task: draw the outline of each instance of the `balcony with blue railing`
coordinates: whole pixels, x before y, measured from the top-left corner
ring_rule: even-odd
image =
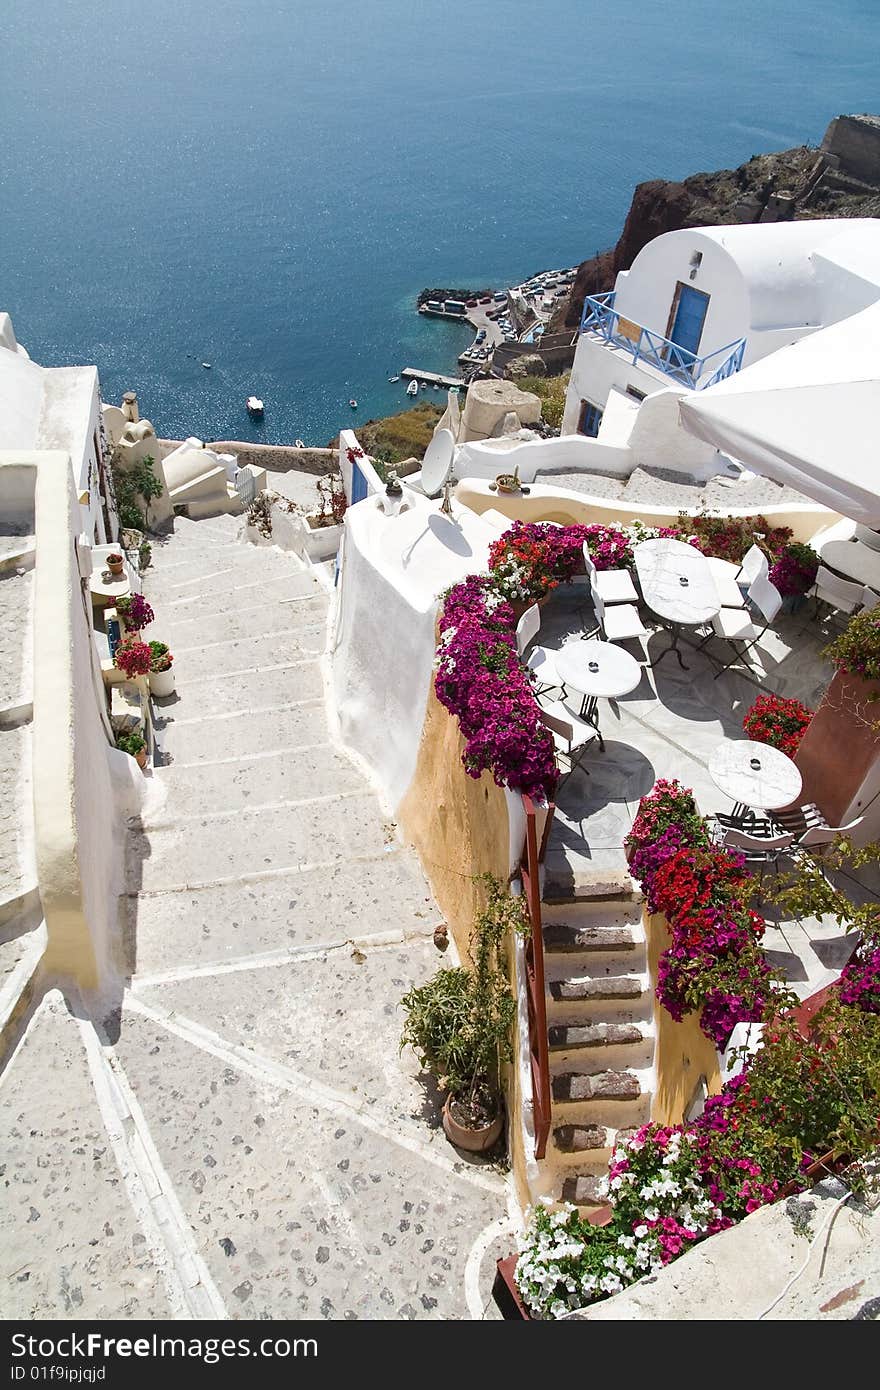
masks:
[[[614,308],[615,295],[614,291],[585,297],[579,332],[593,332],[610,345],[632,356],[633,363],[642,363],[656,369],[679,384],[692,389],[701,390],[736,373],[742,366],[746,340],[742,338],[701,357],[662,336],[620,315]]]

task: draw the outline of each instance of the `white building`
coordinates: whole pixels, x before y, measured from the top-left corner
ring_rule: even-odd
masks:
[[[880,219],[818,219],[785,223],[737,225],[675,231],[656,238],[639,253],[629,271],[618,274],[614,292],[587,298],[567,395],[562,435],[579,433],[613,446],[630,445],[641,462],[706,475],[717,470],[718,457],[679,430],[677,405],[680,395],[702,390],[807,335],[846,318],[880,300]]]
[[[101,442],[101,399],[97,368],[93,366],[45,368],[32,361],[24,348],[17,341],[9,314],[0,312],[0,450],[61,451],[70,456],[74,487],[80,506],[81,531],[98,545],[116,539],[114,522],[105,499]]]

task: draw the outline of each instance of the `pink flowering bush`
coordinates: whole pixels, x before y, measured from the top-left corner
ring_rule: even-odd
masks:
[[[558,782],[553,741],[544,723],[526,671],[516,652],[514,614],[511,606],[496,593],[489,577],[472,575],[447,593],[440,620],[440,637],[436,661],[435,690],[440,703],[458,718],[466,743],[462,759],[466,772],[477,779],[485,769],[491,771],[496,783],[545,801],[551,798]]]
[[[842,972],[839,983],[840,1002],[870,1013],[880,1014],[880,943],[865,940],[860,945]]]

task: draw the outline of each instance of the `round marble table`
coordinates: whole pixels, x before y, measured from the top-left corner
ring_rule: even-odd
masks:
[[[129,579],[125,573],[119,576],[112,575],[109,570],[96,568],[92,573],[89,579],[89,587],[93,600],[105,603],[130,593]]]
[[[657,538],[635,545],[633,552],[644,603],[660,617],[671,632],[672,642],[657,658],[658,663],[669,651],[674,651],[683,670],[688,668],[682,658],[678,645],[681,628],[700,626],[708,622],[720,611],[721,605],[710,567],[702,553],[689,544],[670,538]]]
[[[642,669],[634,658],[619,646],[609,642],[592,639],[568,642],[560,650],[553,653],[553,663],[565,687],[570,687],[583,696],[581,716],[595,727],[599,734],[600,746],[604,747],[598,721],[598,698],[615,698],[629,693],[639,685],[642,675]]]
[[[735,803],[736,810],[747,808],[773,811],[788,806],[799,797],[802,787],[801,774],[794,763],[786,754],[766,744],[749,740],[725,741],[714,749],[708,761],[708,771],[717,787]]]
[[[872,549],[858,540],[839,540],[830,542],[822,546],[820,558],[823,564],[851,581],[859,582],[869,587],[876,592],[880,592],[880,552]]]

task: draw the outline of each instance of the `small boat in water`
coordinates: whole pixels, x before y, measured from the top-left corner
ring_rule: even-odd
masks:
[[[212,365],[211,363],[207,362],[203,362],[202,361],[201,366],[206,369],[210,369]]]
[[[295,439],[295,448],[302,449],[306,448],[305,442],[300,438]]]
[[[406,389],[407,394],[410,396],[415,396],[418,392],[419,388],[417,380],[412,379]]]
[[[358,409],[358,402],[353,397],[349,401],[349,405],[351,409]]]
[[[247,398],[246,405],[247,410],[250,415],[255,418],[260,417],[264,414],[264,404],[263,400],[252,395]]]
[[[433,385],[433,389],[435,390],[439,390],[439,383],[434,383]]]
[[[400,379],[400,375],[393,375],[388,378],[389,383],[397,383]]]

